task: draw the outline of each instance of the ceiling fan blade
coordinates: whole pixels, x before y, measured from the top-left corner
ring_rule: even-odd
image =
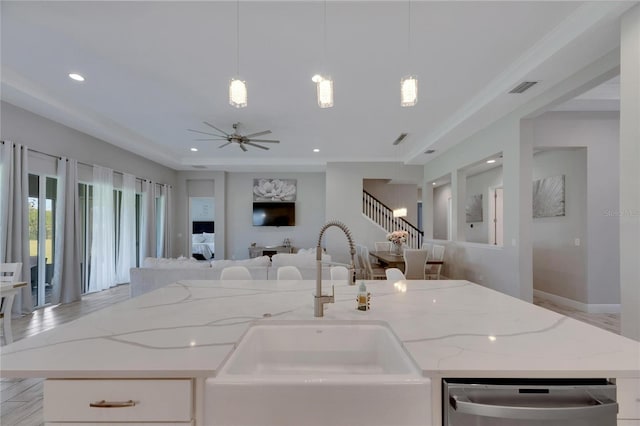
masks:
[[[270,130],[266,130],[266,131],[259,132],[247,135],[243,136],[250,139],[252,137],[264,135],[272,133]]]
[[[268,149],[270,148],[266,147],[252,143],[253,142],[245,142],[246,145],[249,145],[253,147],[259,148],[265,150],[270,150]]]
[[[222,138],[227,136],[225,135],[221,135],[205,132],[197,130],[192,129],[188,129],[186,130],[194,132],[208,135],[217,136],[221,137]]]
[[[227,138],[219,137],[221,138],[208,138],[198,139],[194,139],[194,141],[206,141],[223,140],[227,140]]]
[[[247,152],[247,148],[245,147],[243,143],[239,143],[239,147],[245,152]]]
[[[271,143],[280,143],[280,141],[278,140],[271,140],[255,139],[251,139],[248,141],[254,142]]]
[[[215,126],[205,121],[203,123],[208,126],[211,127],[220,132],[224,135],[227,136],[229,136],[229,134],[221,130]]]
[[[228,142],[226,143],[225,143],[219,146],[218,148],[222,148],[232,143],[233,142]]]

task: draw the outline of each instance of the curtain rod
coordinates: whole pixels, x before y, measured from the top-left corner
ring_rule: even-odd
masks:
[[[28,151],[29,151],[57,159],[61,159],[64,157],[51,154],[44,152],[31,148],[26,147]],[[78,160],[78,164],[85,165],[83,166],[91,167],[95,166],[95,165],[82,162]],[[149,179],[142,178],[135,176],[136,179],[145,182],[153,182]],[[121,175],[123,175],[126,173],[115,170],[112,171]],[[156,183],[162,185],[166,185],[171,187],[171,185],[164,184],[157,182]],[[0,141],[3,145],[6,142],[3,140]],[[25,148],[24,144],[22,148]],[[67,160],[68,162],[68,157]]]

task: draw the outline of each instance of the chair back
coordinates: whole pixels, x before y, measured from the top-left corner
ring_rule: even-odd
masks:
[[[330,276],[332,281],[341,281],[342,283],[349,282],[349,269],[344,266],[332,266],[330,269]]]
[[[244,266],[230,266],[225,268],[221,271],[220,280],[253,280],[250,271]]]
[[[446,246],[438,245],[434,245],[433,248],[433,254],[431,258],[432,260],[443,261],[444,261],[445,247]]]
[[[406,279],[417,279],[421,280],[425,279],[425,269],[429,255],[429,251],[422,249],[405,249],[404,252],[405,274]]]
[[[432,250],[433,244],[431,243],[423,243],[421,247],[422,249],[426,249],[431,254],[432,254]]]
[[[22,262],[16,263],[0,263],[0,282],[18,282],[21,276],[22,268]]]
[[[386,241],[382,242],[375,242],[375,250],[378,251],[391,251],[392,245],[393,244],[389,241]]]
[[[277,272],[277,280],[302,280],[303,278],[301,273],[299,269],[295,266],[290,265],[288,266],[284,266],[278,267]]]
[[[385,270],[385,272],[387,280],[394,282],[404,280],[406,279],[404,274],[400,269],[396,268],[389,268]]]

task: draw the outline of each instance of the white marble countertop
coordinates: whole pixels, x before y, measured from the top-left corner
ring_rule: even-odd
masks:
[[[5,377],[90,378],[143,378],[206,377],[214,375],[252,321],[267,317],[280,320],[313,320],[314,281],[280,283],[273,281],[190,281],[180,282],[93,313],[48,331],[0,348],[0,376]],[[356,286],[336,285],[336,303],[326,305],[325,317],[314,319],[369,320],[387,321],[426,376],[435,377],[640,377],[640,343],[572,319],[466,281],[409,281],[405,293],[386,281],[367,281],[367,287],[372,294],[371,311],[363,312],[355,309]],[[330,284],[325,282],[325,293]]]

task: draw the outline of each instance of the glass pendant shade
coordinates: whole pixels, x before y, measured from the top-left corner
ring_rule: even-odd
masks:
[[[418,82],[416,76],[407,76],[401,79],[401,107],[408,107],[416,105],[418,100]]]
[[[247,106],[247,89],[245,81],[237,79],[231,79],[229,86],[229,102],[231,106],[238,108],[242,108]]]
[[[322,76],[322,78],[316,83],[317,87],[317,96],[318,104],[320,108],[326,108],[333,107],[333,82],[331,77],[326,76]]]

